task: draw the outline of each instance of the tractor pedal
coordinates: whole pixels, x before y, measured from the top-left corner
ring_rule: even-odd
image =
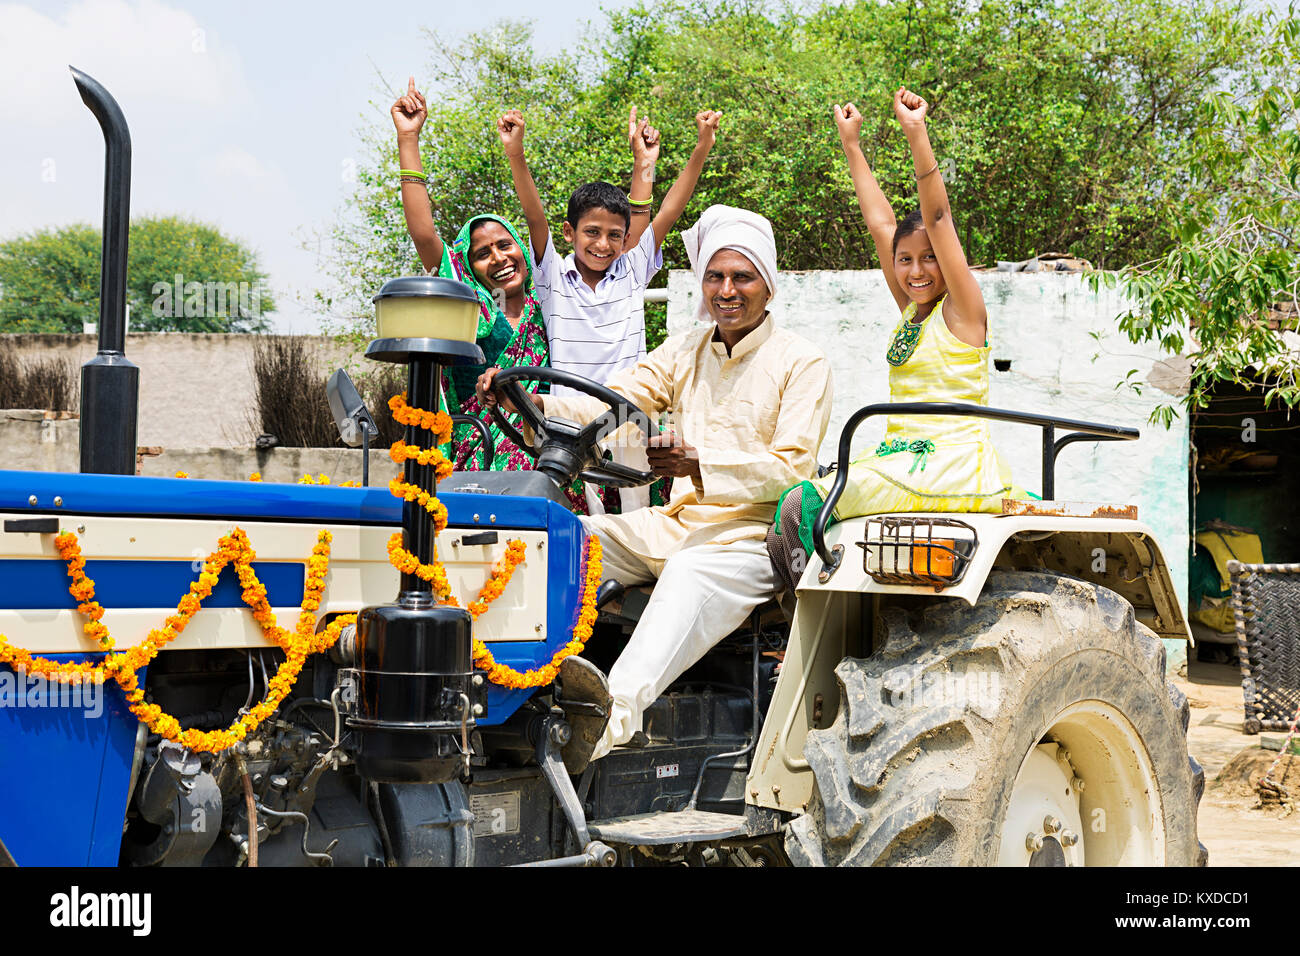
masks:
[[[711,812],[698,810],[681,810],[623,816],[587,823],[588,829],[592,836],[607,843],[640,846],[669,845],[679,843],[704,843],[751,835],[745,817],[737,814]]]

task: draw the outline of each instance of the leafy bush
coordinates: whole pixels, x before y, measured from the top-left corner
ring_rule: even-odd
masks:
[[[130,331],[245,332],[264,330],[275,306],[254,252],[210,225],[172,217],[135,219],[130,228],[127,292]],[[101,248],[101,230],[83,223],[55,229],[46,229],[0,242],[0,332],[81,333],[84,321],[98,321]]]

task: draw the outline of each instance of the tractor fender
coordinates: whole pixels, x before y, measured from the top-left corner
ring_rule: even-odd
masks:
[[[846,592],[881,594],[910,594],[958,598],[973,606],[977,602],[992,571],[1043,571],[1072,576],[1108,588],[1131,603],[1137,620],[1165,640],[1192,640],[1165,558],[1153,530],[1139,521],[1128,518],[1071,515],[915,514],[908,518],[947,520],[956,519],[973,529],[978,541],[961,581],[939,589],[926,585],[883,584],[873,579],[864,569],[863,550],[858,543],[864,540],[868,516],[856,517],[834,525],[825,535],[828,547],[843,547],[842,565],[824,581],[821,560],[814,555],[804,572],[795,594],[801,600],[819,593]]]

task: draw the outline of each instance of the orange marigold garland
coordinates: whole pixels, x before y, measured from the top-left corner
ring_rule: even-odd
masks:
[[[75,536],[67,532],[56,537],[56,545],[72,579],[70,591],[81,603],[78,609],[89,618],[85,631],[110,653],[103,663],[53,661],[35,657],[0,636],[0,661],[62,684],[89,680],[99,684],[111,676],[124,690],[129,709],[154,732],[196,751],[222,751],[242,739],[277,709],[296,681],[308,654],[324,650],[336,642],[343,627],[356,620],[354,614],[339,616],[318,635],[316,631],[316,612],[320,605],[329,564],[331,533],[322,529],[308,562],[301,611],[293,634],[279,626],[267,600],[266,590],[251,567],[256,555],[241,528],[220,539],[218,550],[209,556],[199,576],[162,628],[154,628],[145,640],[123,652],[112,652],[113,641],[102,621],[103,607],[94,601],[94,581],[84,576],[85,563]],[[145,700],[135,672],[149,663],[163,647],[180,635],[218,581],[221,570],[233,561],[243,591],[241,595],[268,638],[286,651],[286,659],[270,682],[266,698],[224,731],[182,730],[177,720]]]
[[[199,576],[161,628],[152,629],[145,640],[121,653],[102,620],[106,609],[95,600],[94,580],[88,578],[76,535],[64,532],[54,542],[69,571],[69,592],[78,602],[78,609],[87,619],[83,631],[108,654],[103,662],[58,662],[38,657],[0,637],[0,662],[59,683],[116,681],[123,690],[130,710],[154,732],[196,751],[220,752],[240,741],[276,710],[296,681],[307,656],[334,645],[343,627],[355,622],[356,614],[341,615],[317,635],[316,618],[324,592],[332,535],[322,529],[308,563],[300,614],[293,635],[279,625],[252,565],[256,555],[242,529],[237,528],[219,540],[218,549],[208,557]],[[284,650],[287,658],[270,681],[265,698],[226,729],[214,731],[183,730],[177,720],[146,700],[135,673],[180,635],[216,585],[222,570],[233,562],[241,587],[241,595],[268,639]],[[602,571],[601,546],[597,535],[587,539],[582,604],[569,641],[541,668],[520,672],[497,662],[482,641],[473,641],[473,659],[493,683],[510,688],[538,687],[553,683],[563,659],[581,652],[592,633],[597,614],[595,602]],[[503,592],[527,552],[523,540],[512,540],[468,610],[477,619]],[[441,563],[423,564],[403,547],[400,532],[388,541],[389,558],[395,569],[428,580],[443,603],[457,605]],[[396,421],[431,431],[440,445],[450,439],[451,419],[444,411],[432,413],[408,407],[403,393],[388,402]],[[397,497],[419,503],[432,516],[435,534],[447,527],[447,509],[431,494],[396,478],[389,489]],[[423,450],[399,441],[389,451],[395,462],[414,459],[421,465],[432,465],[440,479],[451,472],[451,466],[437,448]],[[327,475],[313,479],[305,473],[299,483],[329,484]],[[255,471],[249,480],[263,480]]]
[[[526,560],[526,546],[522,540],[517,539],[509,542],[506,551],[494,566],[487,581],[474,601],[470,602],[467,609],[475,620],[488,610],[489,605],[500,596],[513,575],[515,568]]]
[[[87,619],[83,629],[87,636],[96,642],[104,651],[113,651],[114,643],[102,621],[105,610],[94,598],[94,581],[86,577],[84,571],[86,561],[82,558],[75,534],[64,532],[55,538],[55,546],[68,568],[68,573],[72,582],[68,589],[70,594],[79,602],[78,609]]]
[[[443,444],[450,440],[452,424],[450,416],[444,411],[430,412],[409,406],[406,401],[406,392],[391,397],[388,403],[393,419],[401,425],[415,426],[435,434],[438,444]]]
[[[428,412],[408,406],[403,392],[390,398],[389,404],[394,420],[403,425],[418,427],[433,434],[435,447],[422,449],[399,440],[390,447],[390,456],[399,464],[413,458],[421,465],[432,465],[437,479],[441,480],[451,474],[453,466],[436,446],[450,441],[452,424],[450,416],[444,412]],[[435,535],[445,529],[448,518],[446,508],[431,493],[405,481],[401,476],[390,481],[389,488],[393,495],[406,501],[416,502],[428,512],[433,520]]]
[[[428,565],[421,564],[416,556],[402,547],[402,532],[396,532],[389,538],[387,549],[390,562],[396,569],[405,574],[411,574],[431,583],[438,598],[445,601],[449,598],[450,588],[445,569],[438,561]]]
[[[490,682],[509,688],[526,688],[544,686],[554,681],[562,659],[581,652],[591,634],[597,615],[595,601],[601,573],[601,547],[597,537],[591,534],[587,541],[582,606],[570,640],[541,668],[520,672],[496,662],[484,643],[476,638],[473,643],[473,663],[486,671]],[[459,606],[459,602],[452,596],[445,569],[436,559],[428,566],[403,547],[402,533],[395,533],[386,545],[390,562],[401,573],[415,575],[430,583],[438,599],[444,604]],[[488,580],[467,608],[474,619],[480,617],[503,592],[518,565],[526,559],[526,547],[523,540],[509,541],[506,551],[494,566]],[[450,441],[452,421],[444,411],[428,412],[408,405],[403,392],[389,399],[389,407],[398,423],[432,432],[437,445]],[[403,500],[418,502],[432,516],[435,534],[445,530],[448,519],[447,509],[432,494],[398,478],[390,482],[390,493]],[[422,449],[399,440],[390,447],[390,457],[399,464],[411,459],[422,465],[432,465],[439,481],[452,472],[452,466],[436,447]]]
[[[475,638],[473,644],[473,659],[476,666],[487,671],[488,680],[496,684],[513,689],[539,687],[552,683],[559,672],[559,665],[565,658],[580,653],[591,636],[597,616],[596,597],[602,574],[602,552],[599,538],[594,534],[587,537],[583,597],[580,611],[569,641],[555,653],[550,662],[539,668],[520,672],[496,661],[484,643]],[[480,600],[497,577],[494,570],[494,576],[480,593]]]

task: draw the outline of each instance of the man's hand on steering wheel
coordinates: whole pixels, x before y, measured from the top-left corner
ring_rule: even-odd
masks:
[[[647,440],[647,458],[652,472],[659,477],[701,477],[698,450],[687,444],[674,433],[662,433]]]

